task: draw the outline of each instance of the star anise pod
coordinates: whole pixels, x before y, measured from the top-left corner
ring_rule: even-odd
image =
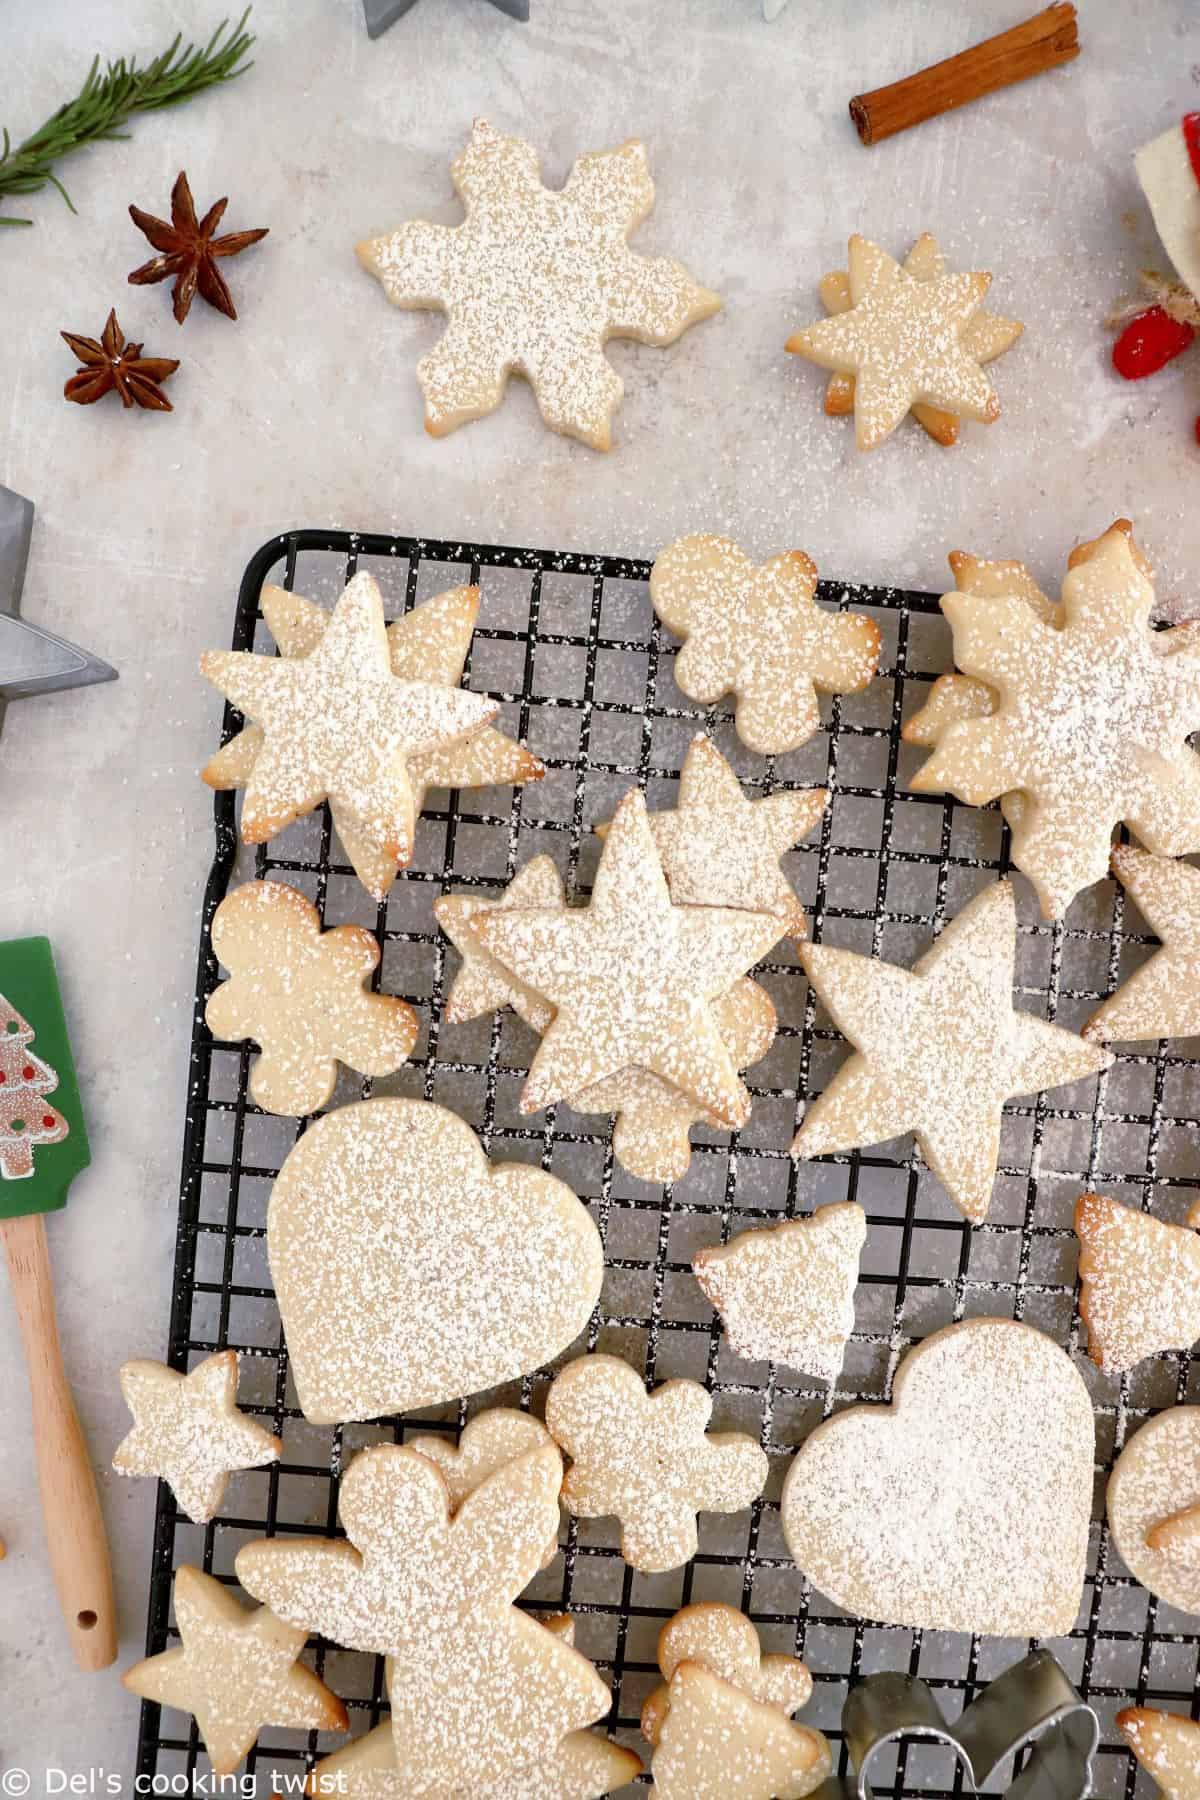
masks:
[[[228,204],[227,196],[217,201],[198,223],[187,175],[181,170],[171,191],[171,224],[130,205],[130,217],[160,254],[130,273],[127,280],[135,286],[156,283],[174,276],[173,307],[176,320],[182,325],[197,291],[209,304],[233,320],[238,316],[226,281],[217,266],[216,258],[233,257],[268,234],[266,227],[213,237]]]
[[[60,334],[83,366],[64,385],[64,395],[67,400],[86,405],[94,403],[113,390],[118,392],[125,407],[137,406],[150,410],[174,410],[159,385],[177,370],[179,363],[173,359],[142,357],[142,343],[127,343],[112,309],[99,341],[65,331]]]

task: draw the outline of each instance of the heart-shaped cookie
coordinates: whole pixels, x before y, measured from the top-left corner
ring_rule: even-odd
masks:
[[[794,1560],[819,1590],[846,1610],[886,1624],[1019,1637],[1060,1635],[1074,1625],[1084,1578],[1094,1461],[1094,1420],[1087,1390],[1071,1359],[1044,1334],[1012,1320],[979,1318],[937,1331],[910,1353],[895,1376],[893,1406],[856,1406],[820,1425],[801,1447],[786,1478],[781,1503],[783,1532]]]
[[[268,1211],[268,1254],[301,1409],[316,1424],[369,1419],[438,1404],[532,1372],[569,1345],[586,1323],[601,1289],[604,1256],[597,1228],[573,1192],[556,1178],[524,1164],[490,1165],[468,1124],[445,1109],[422,1101],[383,1097],[341,1108],[319,1120],[290,1151],[275,1183]]]

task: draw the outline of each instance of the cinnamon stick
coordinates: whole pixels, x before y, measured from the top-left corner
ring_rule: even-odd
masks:
[[[1074,4],[1055,3],[1026,21],[963,52],[894,83],[850,99],[849,110],[863,145],[870,145],[1004,87],[1049,70],[1075,58],[1079,52],[1076,11]]]

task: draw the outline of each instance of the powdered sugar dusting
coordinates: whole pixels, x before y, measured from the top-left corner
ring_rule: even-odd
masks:
[[[1178,1514],[1200,1503],[1200,1406],[1176,1406],[1148,1421],[1125,1446],[1109,1480],[1107,1494],[1108,1519],[1117,1550],[1134,1577],[1153,1594],[1187,1613],[1200,1614],[1200,1568],[1193,1553],[1178,1554],[1172,1546],[1157,1547],[1147,1541],[1148,1535]]]

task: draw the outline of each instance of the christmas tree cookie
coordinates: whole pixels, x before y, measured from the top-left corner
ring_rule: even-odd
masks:
[[[545,424],[599,450],[610,448],[612,418],[624,386],[604,354],[607,339],[623,336],[662,347],[674,342],[689,326],[719,310],[719,297],[696,284],[682,264],[664,257],[646,258],[630,248],[626,240],[650,212],[655,194],[643,145],[633,139],[611,151],[580,156],[562,189],[548,190],[541,183],[537,151],[527,142],[498,132],[480,118],[450,172],[467,216],[455,227],[415,220],[357,246],[359,260],[398,308],[442,309],[448,316],[446,333],[416,371],[425,397],[425,429],[437,438],[494,410],[502,401],[510,374],[520,373],[532,384]]]

